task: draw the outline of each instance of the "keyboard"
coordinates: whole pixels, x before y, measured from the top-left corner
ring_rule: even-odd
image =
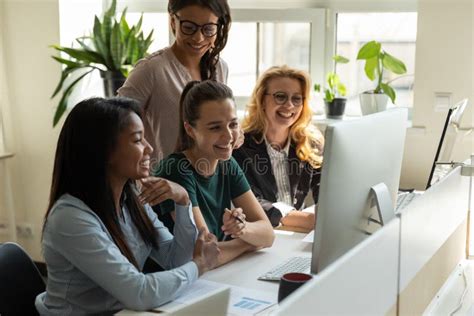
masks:
[[[397,201],[395,209],[395,212],[398,212],[402,210],[406,207],[415,199],[420,195],[423,193],[419,192],[401,192],[403,193],[399,193],[397,197]]]
[[[272,269],[259,277],[258,278],[259,280],[272,281],[280,281],[280,279],[284,274],[292,272],[310,273],[311,257],[293,257],[276,266]]]

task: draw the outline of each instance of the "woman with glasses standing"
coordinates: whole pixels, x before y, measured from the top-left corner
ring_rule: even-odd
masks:
[[[307,73],[285,66],[271,68],[264,72],[258,80],[252,94],[242,126],[245,133],[245,142],[239,149],[233,151],[233,155],[243,170],[256,197],[269,218],[273,226],[281,224],[300,228],[304,230],[313,229],[315,221],[315,214],[310,212],[302,212],[296,211],[303,208],[305,198],[311,188],[315,204],[318,200],[320,176],[320,169],[322,162],[323,137],[319,130],[311,125],[312,114],[308,100],[311,87],[310,79]]]
[[[136,99],[144,107],[146,136],[155,150],[152,159],[152,168],[162,159],[173,152],[178,137],[178,106],[181,93],[185,85],[192,80],[203,80],[210,79],[225,83],[228,75],[228,65],[218,56],[226,44],[231,20],[230,11],[227,0],[169,0],[168,11],[170,15],[170,26],[176,39],[172,45],[156,52],[138,62],[122,87],[118,90],[118,94]]]

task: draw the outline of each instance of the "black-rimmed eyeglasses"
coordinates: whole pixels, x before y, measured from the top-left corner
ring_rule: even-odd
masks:
[[[305,98],[301,95],[296,94],[294,95],[289,96],[286,92],[276,92],[272,94],[268,93],[264,94],[267,95],[271,95],[277,105],[283,105],[290,99],[293,106],[302,106]]]
[[[216,23],[208,23],[201,25],[200,25],[188,20],[181,20],[180,18],[177,14],[173,14],[178,20],[180,24],[180,30],[183,34],[188,35],[192,35],[196,33],[199,28],[201,32],[205,37],[211,37],[217,34],[220,25]]]

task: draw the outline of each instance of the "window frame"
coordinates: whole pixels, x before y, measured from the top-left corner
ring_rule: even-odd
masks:
[[[325,58],[325,66],[327,70],[332,70],[334,66],[334,62],[331,57],[336,54],[337,42],[337,18],[338,14],[351,13],[405,13],[407,12],[418,13],[416,6],[408,3],[398,7],[394,6],[390,3],[385,3],[387,4],[377,6],[361,5],[358,7],[351,7],[347,8],[343,7],[335,7],[331,9],[327,9],[327,24],[325,50],[326,51]],[[412,121],[413,112],[415,108],[414,102],[411,107],[407,107],[408,115],[407,120]],[[414,73],[414,81],[416,77]],[[415,66],[416,64],[416,57],[415,59]]]
[[[264,8],[254,8],[249,6],[244,8],[231,8],[232,22],[253,22],[257,23],[270,22],[276,23],[281,22],[293,22],[310,23],[310,56],[309,63],[312,82],[323,82],[326,71],[325,52],[326,35],[327,23],[326,24],[327,9],[323,8],[274,8],[270,9]],[[167,2],[136,1],[125,0],[123,1],[118,1],[117,7],[117,11],[123,10],[124,7],[128,7],[128,12],[141,12],[160,13],[167,12]],[[250,96],[235,96],[236,103],[240,105],[245,104]],[[104,11],[110,4],[111,0],[103,0]],[[175,39],[173,35],[170,31],[169,38],[169,44]],[[258,63],[256,69],[258,72]]]
[[[257,8],[237,8],[232,10],[232,22],[247,22],[262,23],[269,22],[276,23],[289,22],[310,23],[310,57],[309,61],[310,69],[310,75],[313,82],[321,82],[324,78],[325,68],[324,57],[325,53],[326,29],[326,9],[316,8],[269,9]],[[245,104],[250,96],[235,96],[236,102],[239,105]],[[258,61],[255,69],[258,71]]]
[[[230,3],[232,18],[232,22],[311,22],[310,49],[310,75],[313,83],[324,83],[326,73],[334,68],[332,57],[336,52],[337,34],[337,14],[342,13],[377,13],[400,12],[417,12],[417,1],[408,0],[401,2],[397,0],[390,0],[382,2],[378,0],[364,0],[352,2],[312,2],[296,0],[291,4],[295,7],[288,8],[288,2],[281,0],[255,2],[251,0],[235,0]],[[122,10],[126,5],[129,12],[167,12],[167,1],[131,0],[117,0],[117,10]],[[245,104],[248,97],[237,97],[236,104]],[[102,0],[104,12],[113,0]],[[169,44],[175,39],[170,31]],[[416,107],[413,103],[412,111]]]

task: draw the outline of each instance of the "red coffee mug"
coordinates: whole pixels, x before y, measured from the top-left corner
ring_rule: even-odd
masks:
[[[304,273],[293,272],[291,273],[287,273],[282,276],[280,280],[278,295],[278,303],[279,303],[294,291],[305,283],[312,279],[312,275]]]

